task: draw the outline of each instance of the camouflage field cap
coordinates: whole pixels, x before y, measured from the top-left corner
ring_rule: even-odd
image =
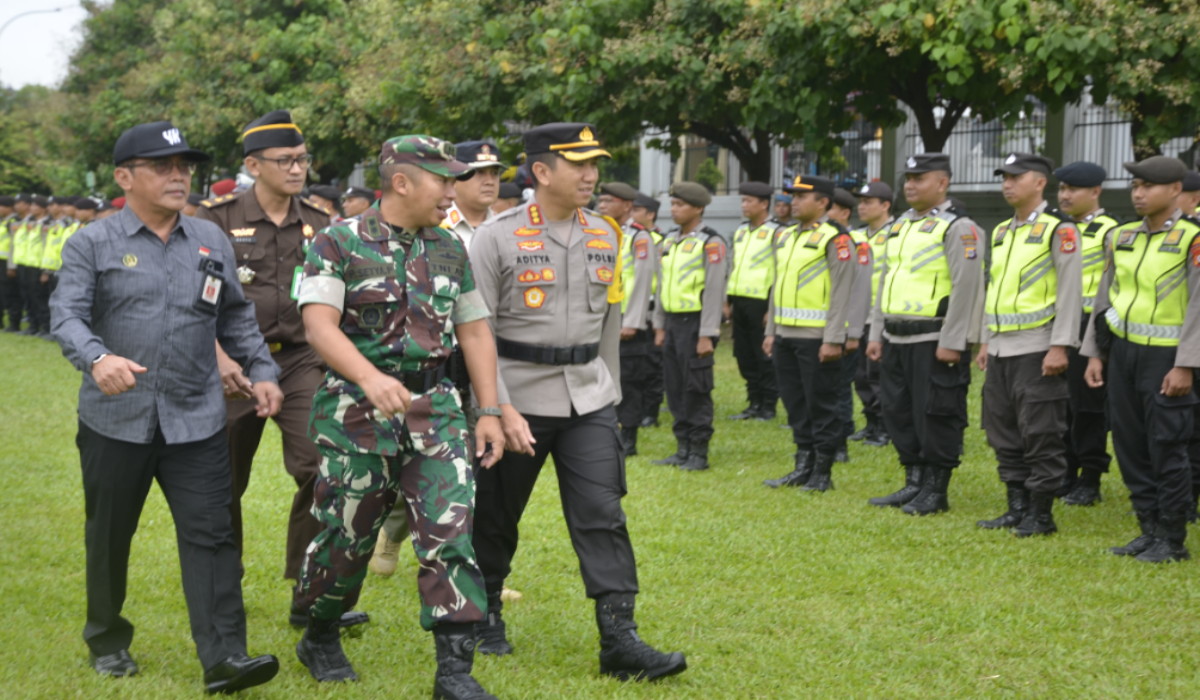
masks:
[[[437,138],[425,135],[405,135],[392,138],[384,142],[380,154],[380,164],[413,164],[427,171],[443,177],[452,177],[462,180],[470,178],[475,173],[468,165],[457,160],[455,145]]]

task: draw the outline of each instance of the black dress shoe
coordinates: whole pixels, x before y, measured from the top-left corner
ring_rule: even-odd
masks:
[[[653,427],[657,427],[660,425],[659,420],[655,417],[647,416],[642,419],[638,427],[646,428]]]
[[[90,658],[91,667],[99,674],[114,677],[122,677],[136,675],[140,669],[127,650],[121,650],[115,653],[99,656],[92,654]]]
[[[272,655],[264,655],[251,658],[242,652],[232,655],[204,672],[204,679],[207,694],[223,693],[227,694],[265,683],[274,678],[280,668],[277,658]]]

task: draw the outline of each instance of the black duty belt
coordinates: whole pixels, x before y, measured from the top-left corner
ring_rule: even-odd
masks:
[[[907,336],[919,335],[940,332],[944,322],[940,319],[920,320],[902,320],[884,319],[884,330],[890,335]]]
[[[421,394],[427,393],[437,386],[447,375],[447,362],[442,362],[432,368],[423,370],[387,372],[391,376],[401,381],[410,392]]]
[[[571,346],[548,346],[529,344],[497,337],[496,342],[498,355],[504,358],[549,365],[571,365],[586,364],[599,356],[599,343]]]

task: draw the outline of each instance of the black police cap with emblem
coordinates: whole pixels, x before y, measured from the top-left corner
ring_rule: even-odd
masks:
[[[637,197],[634,199],[633,206],[643,208],[656,214],[658,213],[661,207],[661,201],[643,193],[639,192]]]
[[[479,170],[491,168],[504,169],[508,166],[499,160],[499,151],[495,143],[489,140],[475,140],[459,143],[455,145],[457,160],[467,164],[473,170]]]
[[[624,182],[609,182],[601,185],[600,190],[601,194],[608,195],[627,202],[634,202],[639,194],[636,189]]]
[[[910,156],[905,163],[904,174],[921,174],[934,171],[944,171],[948,175],[952,175],[949,156],[942,153],[923,153]]]
[[[1077,161],[1054,170],[1053,174],[1060,182],[1073,187],[1100,187],[1107,178],[1107,171],[1098,164],[1086,161]]]
[[[1193,170],[1188,170],[1185,175],[1182,181],[1182,191],[1187,192],[1193,192],[1200,191],[1200,172]]]
[[[1055,168],[1054,160],[1037,154],[1014,152],[1008,155],[1001,166],[995,169],[993,174],[998,176],[1006,174],[1013,175],[1021,175],[1030,171],[1040,172],[1048,178]]]
[[[32,195],[27,193],[21,193],[16,195],[15,199],[17,203],[27,203],[27,204],[32,202]]]
[[[835,185],[833,181],[822,177],[810,175],[796,175],[790,184],[784,186],[784,191],[794,194],[802,194],[806,192],[815,192],[827,196],[832,201],[835,191]]]
[[[669,195],[686,203],[696,207],[703,208],[708,206],[711,202],[712,196],[708,189],[698,182],[682,181],[672,185],[669,190]]]
[[[739,185],[738,191],[740,195],[752,196],[761,199],[768,200],[772,197],[774,190],[769,184],[758,181],[748,181]]]
[[[1133,176],[1151,184],[1166,184],[1183,181],[1187,172],[1186,166],[1178,159],[1160,155],[1150,157],[1138,162],[1127,162],[1123,164],[1125,169],[1130,172]]]
[[[295,147],[305,143],[303,135],[298,126],[293,122],[289,110],[277,110],[268,113],[249,123],[242,132],[243,148],[244,156],[267,148],[286,147]]]
[[[118,139],[114,147],[113,160],[115,166],[136,158],[158,158],[179,155],[190,161],[208,161],[211,157],[204,152],[191,148],[180,131],[170,121],[160,121],[136,125],[124,131]]]
[[[546,153],[554,153],[574,162],[589,160],[598,157],[611,157],[610,153],[603,149],[595,134],[595,128],[589,123],[567,123],[557,122],[540,125],[529,130],[522,136],[526,155],[530,157]]]
[[[342,195],[343,199],[359,198],[363,198],[369,201],[374,201],[375,195],[374,191],[362,187],[352,186]]]
[[[46,196],[40,195],[33,195],[31,203],[34,205],[42,208],[46,208],[51,202],[50,198]]]
[[[80,197],[76,199],[75,208],[81,210],[97,210],[99,207],[99,203],[95,200],[88,197]]]
[[[886,183],[882,181],[872,181],[855,190],[853,193],[856,197],[861,198],[873,197],[890,202],[894,202],[894,193],[891,187]]]

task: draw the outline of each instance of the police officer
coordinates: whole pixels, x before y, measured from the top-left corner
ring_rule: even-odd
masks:
[[[335,217],[341,219],[338,214],[340,201],[342,196],[342,191],[333,185],[315,185],[308,188],[309,194],[307,199],[322,208],[331,218],[331,222]]]
[[[371,190],[363,187],[351,186],[342,196],[342,208],[345,219],[354,218],[370,208],[375,198],[375,193]]]
[[[1187,448],[1194,431],[1193,411],[1199,401],[1194,380],[1196,368],[1200,366],[1200,230],[1200,224],[1178,208],[1177,199],[1186,170],[1179,160],[1157,155],[1123,167],[1133,175],[1131,196],[1135,210],[1142,218],[1111,229],[1105,244],[1106,264],[1081,352],[1089,358],[1086,378],[1090,387],[1106,386],[1110,403],[1113,442],[1117,460],[1142,532],[1129,543],[1109,551],[1155,564],[1190,558],[1185,544],[1187,520],[1195,513]]]
[[[320,458],[306,431],[314,393],[324,371],[321,359],[308,344],[296,301],[306,249],[318,230],[329,224],[329,218],[322,208],[299,196],[307,178],[311,160],[302,133],[287,111],[278,109],[250,122],[242,131],[244,167],[256,179],[251,189],[202,202],[197,217],[217,224],[227,235],[237,255],[236,275],[253,304],[259,326],[280,369],[280,384],[285,396],[283,407],[274,418],[282,436],[284,466],[297,487],[290,500],[283,577],[298,580],[306,548],[321,529],[311,512]],[[227,430],[233,468],[233,494],[231,510],[236,542],[242,550],[243,530],[241,499],[248,486],[254,460],[266,422],[246,399],[247,380],[242,368],[218,348],[218,360],[227,399]],[[305,612],[293,605],[290,615],[293,625],[304,625]]]
[[[1108,471],[1111,459],[1107,451],[1108,431],[1106,412],[1107,397],[1103,388],[1090,388],[1083,377],[1088,360],[1074,349],[1070,349],[1067,374],[1070,398],[1069,424],[1067,438],[1067,490],[1062,499],[1065,504],[1089,506],[1101,501],[1100,482],[1102,474]],[[1104,266],[1104,242],[1108,231],[1120,222],[1100,207],[1099,198],[1107,173],[1100,165],[1084,161],[1078,161],[1053,171],[1059,181],[1058,194],[1059,210],[1074,220],[1078,232],[1082,282],[1082,337],[1091,314]]]
[[[857,205],[857,201],[854,195],[846,189],[839,187],[835,187],[834,196],[827,217],[832,222],[837,224],[848,231],[851,229],[850,220]]]
[[[838,415],[843,436],[835,453],[835,462],[849,462],[847,442],[849,436],[855,433],[855,425],[853,417],[853,382],[859,360],[859,345],[869,309],[870,291],[871,249],[862,231],[852,230],[850,222],[852,214],[858,203],[854,194],[842,187],[835,187],[833,200],[827,218],[849,232],[858,255],[864,256],[864,260],[855,272],[855,281],[851,294],[851,312],[847,321],[859,332],[848,337],[841,360],[842,378],[838,386]]]
[[[984,327],[977,361],[980,371],[987,371],[983,393],[983,425],[997,458],[1000,479],[1005,485],[1009,510],[997,518],[977,522],[982,528],[1014,528],[1015,536],[1048,535],[1058,530],[1051,514],[1056,491],[1061,487],[1067,470],[1064,434],[1067,429],[1069,348],[1078,345],[1082,303],[1079,237],[1075,223],[1061,213],[1048,208],[1042,194],[1054,163],[1041,155],[1012,152],[994,174],[1004,176],[1003,197],[1014,210],[1014,216],[993,228],[988,248]]]
[[[388,139],[380,150],[380,178],[384,188],[380,202],[354,220],[322,230],[309,248],[298,302],[313,346],[330,367],[313,399],[310,432],[321,452],[320,475],[314,509],[324,526],[309,546],[297,594],[309,617],[304,635],[296,647],[298,657],[318,681],[356,680],[356,673],[341,649],[338,618],[356,604],[377,532],[400,494],[411,525],[412,541],[420,564],[421,626],[433,632],[437,653],[434,698],[491,698],[472,677],[474,623],[482,618],[486,599],[471,540],[474,481],[465,435],[467,428],[458,393],[445,372],[453,333],[464,352],[479,405],[476,455],[486,469],[503,453],[504,441],[497,416],[494,343],[486,321],[488,311],[475,285],[465,248],[457,236],[439,226],[454,198],[453,179],[472,173],[454,158],[454,146],[434,137],[414,135]]]
[[[858,216],[865,226],[850,232],[860,250],[864,240],[869,246],[868,253],[871,259],[867,308],[874,308],[879,279],[886,247],[888,229],[894,220],[891,214],[894,196],[891,186],[881,181],[873,181],[856,190]],[[888,445],[889,438],[881,416],[881,408],[879,394],[879,363],[868,358],[864,348],[858,355],[855,363],[854,386],[861,403],[866,426],[848,436],[849,440],[860,441],[865,445],[880,447]],[[863,341],[869,341],[870,323],[864,326]]]
[[[552,455],[568,531],[578,557],[587,596],[594,599],[600,638],[600,672],[621,679],[652,679],[682,672],[687,666],[682,653],[661,653],[638,639],[634,617],[635,596],[638,591],[636,566],[621,504],[625,479],[614,405],[618,398],[619,288],[619,235],[609,222],[582,207],[590,198],[598,178],[597,157],[608,157],[590,124],[552,123],[534,127],[523,135],[528,167],[537,184],[531,201],[487,221],[477,232],[471,252],[479,287],[494,313],[492,320],[499,356],[499,390],[507,454],[494,469],[480,473],[474,538],[487,589],[487,620],[477,628],[480,652],[499,655],[512,653],[501,614],[501,591],[518,545],[518,524],[544,462]]]
[[[713,197],[702,184],[683,181],[670,187],[672,220],[677,224],[662,243],[659,301],[654,313],[655,345],[664,348],[664,382],[668,406],[674,419],[673,430],[677,444],[676,454],[652,462],[658,465],[674,465],[689,472],[708,469],[708,450],[713,431],[713,377],[715,344],[719,338],[729,267],[726,245],[720,234],[703,223],[703,213]]]
[[[469,249],[474,232],[492,213],[491,208],[499,195],[500,175],[507,167],[499,158],[499,150],[494,142],[487,140],[474,140],[456,144],[456,158],[461,162],[468,164],[475,174],[468,179],[457,181],[455,185],[457,196],[442,226],[455,232]]]
[[[650,360],[651,353],[659,352],[653,343],[653,330],[651,324],[651,302],[657,289],[659,246],[654,234],[632,218],[633,205],[640,193],[626,182],[609,182],[601,185],[597,206],[600,213],[622,228],[623,233],[620,250],[623,298],[621,304],[622,315],[620,357],[621,400],[616,410],[626,457],[637,455],[638,431],[646,410],[647,393],[656,369]]]
[[[773,358],[780,394],[786,409],[796,448],[792,472],[763,483],[773,488],[802,486],[806,491],[826,491],[833,488],[831,474],[835,453],[845,436],[838,415],[838,394],[842,376],[841,359],[846,341],[856,263],[853,241],[843,227],[827,219],[834,193],[833,181],[816,176],[796,176],[787,190],[793,193],[793,209],[798,223],[779,232],[775,248],[775,279],[770,293],[763,351]]]
[[[756,419],[771,420],[775,419],[778,394],[772,360],[763,353],[767,300],[775,272],[774,244],[780,224],[769,217],[773,188],[766,183],[749,181],[739,185],[741,210],[744,218],[734,233],[731,251],[732,258],[726,316],[732,320],[733,350],[740,374],[745,383],[748,404],[746,409],[729,417],[734,420]]]
[[[1200,213],[1200,172],[1193,170],[1188,170],[1182,182],[1182,190],[1177,200],[1177,204],[1181,210],[1187,215],[1192,216]]]
[[[5,275],[0,281],[4,290],[4,302],[8,323],[5,332],[20,333],[27,302],[24,297],[18,274],[19,267],[18,248],[18,233],[23,230],[28,220],[32,199],[31,195],[22,193],[14,197],[12,215],[7,224],[7,247],[8,255]]]
[[[967,424],[967,392],[970,381],[969,357],[962,356],[977,338],[981,303],[981,250],[976,224],[951,205],[947,192],[952,174],[949,156],[938,152],[911,155],[905,162],[904,196],[910,207],[888,229],[872,317],[867,357],[881,363],[880,394],[883,418],[905,475],[905,484],[890,495],[869,499],[871,505],[900,508],[911,515],[926,515],[948,510],[948,484],[961,459],[963,432]]]
[[[7,271],[12,253],[12,225],[17,219],[14,209],[16,198],[12,196],[0,196],[0,329],[7,330],[19,330],[20,319],[9,317],[5,324],[5,316],[9,306],[8,294],[9,288]]]
[[[40,279],[41,273],[40,266],[45,244],[46,233],[53,220],[49,213],[51,198],[41,195],[34,195],[31,199],[28,218],[18,226],[14,239],[14,258],[17,263],[18,282],[21,288],[21,295],[31,324],[20,333],[24,335],[40,335],[49,329],[49,316],[47,302],[48,297],[43,295]]]
[[[663,349],[652,344],[645,358],[650,366],[647,384],[642,388],[643,404],[640,428],[659,427],[659,415],[664,398],[663,369]],[[665,237],[657,222],[658,214],[662,204],[659,200],[639,191],[631,210],[631,219],[648,231],[660,253],[660,257],[656,262],[656,271],[660,268],[662,243]],[[654,292],[650,301],[650,320],[658,303],[657,289],[659,272],[656,272]],[[653,332],[652,322],[649,330]]]
[[[780,229],[785,228],[793,224],[792,203],[792,198],[790,194],[782,193],[775,193],[773,197],[773,217]]]
[[[82,205],[74,198],[65,198],[61,206],[61,216],[51,228],[46,240],[41,263],[42,274],[41,281],[47,301],[57,285],[59,271],[62,265],[62,250],[68,239],[79,230],[85,221],[77,217],[79,212],[94,209],[94,203],[81,196]],[[47,332],[44,337],[49,340],[54,340]],[[92,218],[88,215],[85,215],[88,221]]]

